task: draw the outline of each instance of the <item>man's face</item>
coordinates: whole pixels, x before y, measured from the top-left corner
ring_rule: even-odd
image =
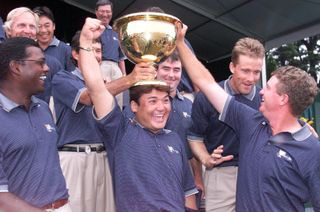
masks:
[[[235,91],[236,92],[242,94],[249,94],[253,88],[253,86],[257,83],[260,78],[263,62],[264,61],[260,58],[255,58],[244,55],[240,55],[237,64],[235,64],[231,62],[229,66],[230,70],[233,74],[232,78],[231,79],[231,86]]]
[[[101,43],[96,42],[92,44],[93,52],[95,56],[95,57],[100,65],[102,61],[102,48]]]
[[[104,6],[99,6],[95,12],[96,14],[97,19],[101,21],[104,26],[110,25],[108,24],[110,23],[112,16],[112,12],[111,5],[102,5]]]
[[[164,63],[159,64],[159,66],[157,72],[157,79],[164,81],[170,86],[170,95],[175,94],[176,91],[178,86],[181,79],[182,66],[180,61],[172,61],[168,59],[163,62]]]
[[[102,48],[101,43],[95,42],[92,45],[93,53],[99,64],[101,64],[102,60]],[[72,51],[72,57],[76,60],[78,61],[79,59],[79,53],[77,51],[73,50]]]
[[[27,49],[27,53],[28,57],[23,60],[19,61],[19,67],[21,70],[21,83],[25,88],[26,92],[27,90],[30,95],[33,95],[44,91],[45,87],[44,87],[46,76],[48,72],[49,69],[45,62],[45,57],[42,50],[40,48],[36,47],[28,47]]]
[[[268,81],[265,87],[260,91],[261,99],[261,104],[259,109],[263,114],[266,118],[268,118],[268,114],[274,114],[275,110],[276,112],[278,108],[281,107],[282,102],[285,95],[282,95],[278,94],[277,89],[277,85],[279,82],[279,80],[274,76],[272,76]]]
[[[171,110],[171,105],[168,93],[154,89],[149,93],[141,95],[139,102],[141,103],[139,105],[133,101],[131,103],[131,110],[135,113],[137,121],[146,128],[155,133],[164,128]]]
[[[36,20],[34,16],[30,13],[29,12],[25,12],[21,14],[21,15],[14,18],[9,32],[7,32],[7,34],[9,38],[16,37],[25,37],[30,38],[35,40],[36,38],[37,29]]]
[[[37,38],[39,43],[45,45],[49,45],[51,42],[53,38],[55,29],[55,25],[49,18],[45,16],[41,16],[39,19],[39,30],[37,34]]]

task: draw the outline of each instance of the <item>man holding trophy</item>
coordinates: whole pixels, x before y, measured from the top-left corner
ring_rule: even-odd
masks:
[[[81,69],[94,106],[94,115],[96,119],[105,144],[108,150],[108,156],[114,183],[117,211],[193,211],[197,209],[195,203],[195,196],[197,192],[182,142],[176,133],[164,129],[171,107],[169,96],[169,87],[165,82],[149,79],[136,83],[130,90],[130,106],[136,118],[130,119],[122,114],[113,97],[105,88],[99,69],[99,65],[91,52],[82,49],[90,49],[93,40],[100,35],[104,27],[98,19],[87,18],[80,37],[80,43],[81,49],[79,53],[80,59],[84,57],[79,64]],[[137,62],[143,61],[143,56],[153,59],[156,63],[162,52],[165,57],[173,51],[175,39],[171,40],[170,36],[160,37],[164,50],[159,49],[159,42],[149,42],[157,45],[138,49],[146,51],[138,54],[134,51],[127,53],[128,58]],[[158,19],[168,19],[168,15],[164,15]],[[156,49],[157,54],[147,54]],[[174,20],[171,24],[175,32]],[[128,47],[130,47],[130,41],[126,40]],[[128,35],[131,30],[122,33]],[[156,31],[153,35],[160,35]],[[169,45],[165,45],[167,38]],[[131,59],[136,57],[139,59]],[[139,14],[134,16],[139,17]]]

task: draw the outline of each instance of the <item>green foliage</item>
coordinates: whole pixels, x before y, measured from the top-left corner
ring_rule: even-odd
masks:
[[[266,54],[267,72],[267,77],[269,78],[272,71],[281,66],[287,65],[291,65],[296,66],[310,73],[317,81],[319,86],[319,80],[317,80],[317,76],[319,76],[320,72],[320,34],[314,36],[302,39],[293,43],[283,45],[278,48],[273,49],[269,50]]]

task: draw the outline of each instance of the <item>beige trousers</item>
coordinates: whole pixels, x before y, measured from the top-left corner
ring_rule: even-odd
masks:
[[[237,181],[238,167],[231,166],[229,167],[218,167],[205,171],[205,177],[204,181],[205,185],[205,192],[206,202],[205,200],[206,208],[206,212],[235,212],[236,194],[236,185]]]
[[[117,62],[109,61],[102,61],[101,66],[100,66],[103,79],[108,82],[122,77],[123,75],[121,71]],[[123,108],[123,93],[119,93],[121,94],[116,95],[117,102],[121,109]]]
[[[60,163],[63,174],[65,177],[69,194],[69,201],[72,211],[77,212],[115,212],[115,207],[112,183],[112,179],[110,173],[108,161],[106,157],[106,152],[104,151],[100,153],[92,152],[88,153],[82,152],[75,152],[59,151]]]

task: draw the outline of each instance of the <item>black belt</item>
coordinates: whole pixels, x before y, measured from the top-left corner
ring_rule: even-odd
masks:
[[[103,145],[95,146],[91,147],[93,146],[88,145],[86,146],[64,146],[59,148],[58,150],[61,151],[79,152],[84,152],[88,153],[93,152],[101,153],[101,152],[105,151],[105,149]]]

